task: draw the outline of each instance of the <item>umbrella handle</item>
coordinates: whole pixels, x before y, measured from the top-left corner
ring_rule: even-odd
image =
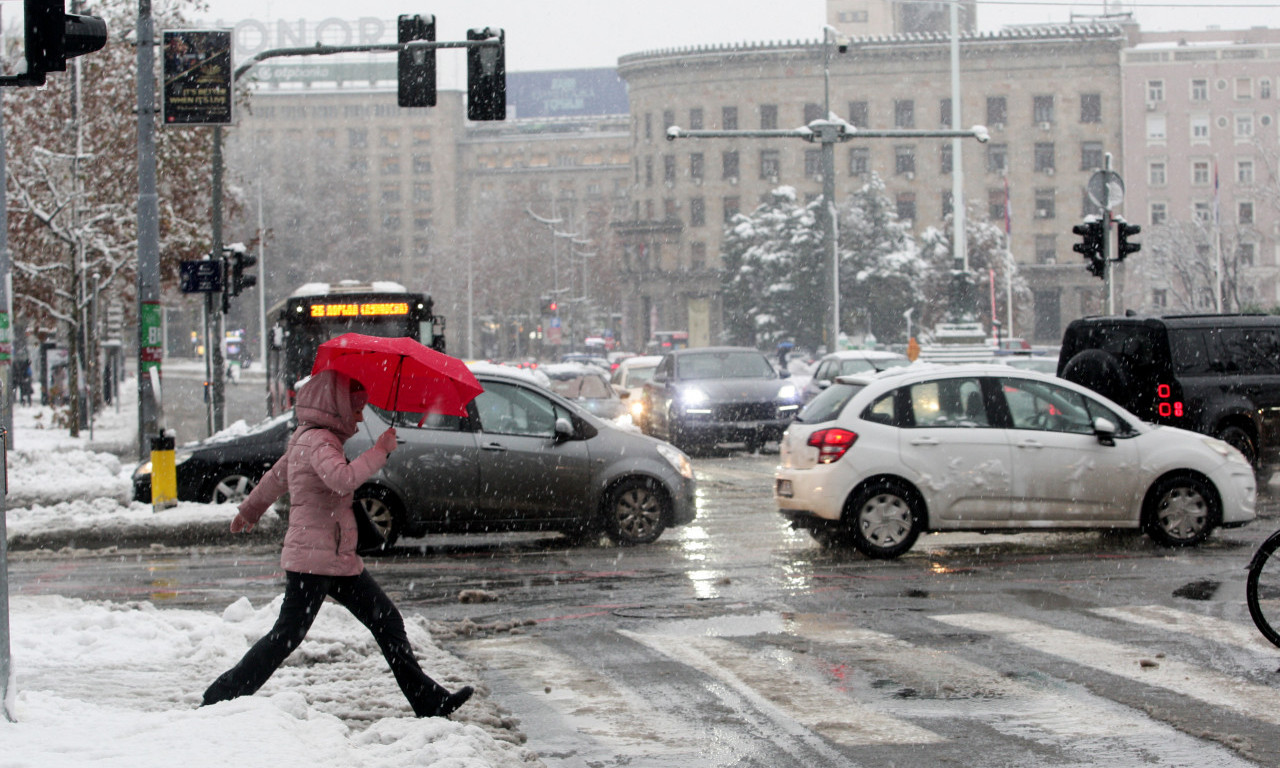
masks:
[[[392,427],[398,426],[400,419],[400,410],[398,407],[398,398],[401,373],[405,356],[401,355],[399,359],[393,381],[393,385],[391,393],[391,402],[393,415],[392,420]]]

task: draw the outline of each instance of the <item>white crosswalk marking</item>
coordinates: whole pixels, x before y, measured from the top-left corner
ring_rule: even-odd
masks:
[[[1264,652],[1273,660],[1277,649],[1267,641],[1252,624],[1246,625],[1158,605],[1145,605],[1092,609],[1093,614],[1167,631],[1191,634],[1220,643],[1228,643],[1242,648]]]
[[[999,636],[1028,648],[1147,685],[1160,687],[1201,702],[1224,708],[1267,723],[1280,724],[1280,691],[1235,678],[1171,658],[1162,658],[1153,666],[1143,666],[1143,659],[1154,660],[1154,649],[1142,649],[1059,629],[1041,623],[989,613],[933,616],[934,620],[958,627]]]

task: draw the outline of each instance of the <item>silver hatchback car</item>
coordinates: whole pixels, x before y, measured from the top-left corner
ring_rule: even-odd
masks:
[[[400,445],[383,468],[356,492],[356,503],[365,509],[390,544],[400,536],[420,536],[433,533],[482,533],[506,531],[559,531],[578,541],[602,533],[622,545],[654,542],[666,528],[689,523],[695,518],[695,481],[690,458],[668,443],[618,428],[524,376],[488,370],[475,372],[485,391],[469,405],[467,417],[394,413],[368,408],[359,433],[346,443],[347,456],[358,456],[393,422]]]

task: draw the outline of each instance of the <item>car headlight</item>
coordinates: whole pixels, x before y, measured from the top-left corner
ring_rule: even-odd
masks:
[[[638,399],[630,403],[629,410],[633,418],[639,418],[643,416],[644,410],[644,402]]]
[[[799,392],[795,385],[790,383],[785,383],[778,389],[777,397],[779,400],[792,401],[799,399]]]
[[[682,390],[680,396],[681,402],[686,406],[700,406],[706,404],[709,400],[708,395],[702,390],[696,387],[689,387]]]
[[[138,466],[134,473],[135,477],[147,476],[153,474],[153,466],[151,460],[147,460]],[[194,454],[190,451],[175,452],[175,467],[179,466],[189,460]]]
[[[1229,461],[1233,461],[1248,466],[1248,461],[1241,452],[1226,442],[1213,438],[1206,437],[1201,440],[1210,448],[1221,455]]]
[[[670,445],[664,443],[656,446],[659,453],[665,459],[686,479],[693,479],[694,475],[691,461],[688,456],[681,451]]]
[[[148,460],[139,465],[135,470],[134,477],[147,476],[152,473],[152,463]]]

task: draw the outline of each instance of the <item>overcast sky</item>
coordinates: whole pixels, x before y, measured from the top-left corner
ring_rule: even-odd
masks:
[[[356,4],[346,0],[209,0],[208,22],[220,20],[228,26],[245,19],[318,22],[330,16],[350,21],[363,16],[390,19],[401,13],[435,13],[439,40],[462,40],[468,27],[497,26],[507,30],[507,69],[519,71],[616,65],[619,55],[660,48],[705,44],[819,38],[825,21],[826,0],[365,0]],[[1210,23],[1226,28],[1258,26],[1280,27],[1280,3],[1263,0],[1139,0],[1126,2],[1110,1],[1111,9],[1132,10],[1145,29],[1201,29]],[[1073,11],[1079,14],[1102,12],[1104,0],[1053,2],[1046,0],[979,0],[979,27],[991,31],[1008,24],[1068,21]]]

